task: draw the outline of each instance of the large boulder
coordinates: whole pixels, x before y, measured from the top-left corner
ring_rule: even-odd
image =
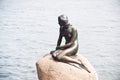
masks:
[[[81,55],[79,55],[79,58],[78,56],[74,58],[78,58],[81,59],[81,60],[85,65],[91,72],[92,73],[90,73],[83,68],[78,66],[79,65],[74,64],[70,64],[66,63],[53,60],[54,59],[50,56],[52,55],[47,54],[49,55],[46,56],[42,59],[36,62],[37,71],[39,80],[98,80],[98,77],[96,72],[92,66],[91,65],[86,58]]]

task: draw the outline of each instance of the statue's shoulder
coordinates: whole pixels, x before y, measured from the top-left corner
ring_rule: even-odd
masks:
[[[71,25],[70,27],[75,31],[77,31],[77,28],[76,27]]]
[[[69,27],[70,27],[75,30],[76,30],[78,29],[74,26],[70,24],[69,23]]]

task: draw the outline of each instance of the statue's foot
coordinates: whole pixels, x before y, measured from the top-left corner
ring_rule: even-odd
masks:
[[[50,54],[52,54],[56,51],[50,51]]]

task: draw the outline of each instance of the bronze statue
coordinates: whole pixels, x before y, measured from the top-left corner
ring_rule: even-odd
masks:
[[[71,58],[71,56],[75,56],[78,51],[78,34],[76,29],[69,23],[68,18],[68,17],[64,15],[60,15],[58,18],[58,22],[60,26],[60,29],[59,38],[58,38],[56,50],[51,52],[52,57],[56,60],[61,61],[68,63],[75,63],[81,65],[83,65],[88,72],[90,72],[82,63],[80,60],[75,59]],[[61,45],[62,39],[64,36],[66,43],[65,41],[65,45]]]

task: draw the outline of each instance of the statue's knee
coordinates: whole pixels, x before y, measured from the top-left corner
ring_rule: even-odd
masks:
[[[62,58],[62,56],[57,55],[56,58],[57,60],[61,60]]]

